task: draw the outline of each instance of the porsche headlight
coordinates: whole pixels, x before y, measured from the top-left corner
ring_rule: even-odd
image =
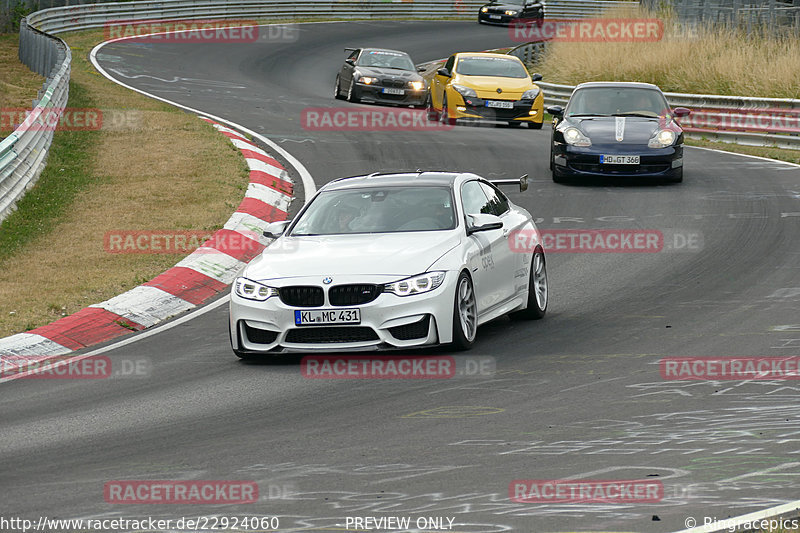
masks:
[[[411,80],[410,85],[413,90],[418,91],[423,90],[425,87],[425,83],[422,81],[412,81]]]
[[[571,145],[585,147],[591,146],[591,140],[581,132],[578,128],[573,127],[569,127],[564,130],[563,135],[566,143]]]
[[[243,298],[259,301],[265,301],[269,298],[278,295],[278,289],[271,287],[244,277],[238,277],[234,282],[234,290],[237,295]]]
[[[359,82],[365,84],[369,85],[371,84],[378,83],[378,78],[365,76],[363,76],[359,78]]]
[[[390,283],[384,286],[384,292],[392,293],[398,296],[406,296],[428,292],[434,290],[443,284],[445,276],[445,271],[434,271]]]
[[[661,130],[656,133],[656,135],[650,139],[648,143],[648,147],[653,148],[662,148],[667,147],[673,144],[677,136],[675,132],[671,130]]]
[[[516,16],[518,15],[518,11],[514,10],[506,10],[505,13],[505,15],[510,16]]]
[[[533,100],[534,99],[538,96],[541,91],[540,88],[536,87],[537,88],[530,89],[526,91],[522,94],[521,99],[529,99]]]
[[[477,97],[477,94],[475,90],[469,87],[464,86],[456,84],[453,84],[452,87],[455,90],[460,94],[465,97]]]

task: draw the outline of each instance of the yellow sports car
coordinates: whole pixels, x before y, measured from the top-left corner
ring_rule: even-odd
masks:
[[[540,129],[543,123],[543,95],[540,89],[534,82],[543,78],[538,74],[530,75],[522,62],[515,56],[492,53],[457,53],[449,57],[444,66],[435,73],[431,85],[428,103],[428,120],[439,120],[454,125],[457,119],[474,119],[508,122],[511,126],[526,122],[531,128]]]

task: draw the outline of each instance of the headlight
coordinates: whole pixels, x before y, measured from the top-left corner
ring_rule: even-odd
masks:
[[[506,12],[505,10],[505,15],[510,16],[516,16],[518,15],[518,11],[512,10],[507,10]]]
[[[591,146],[591,140],[586,136],[578,129],[574,127],[569,127],[564,130],[563,135],[566,142],[571,145],[584,147]]]
[[[522,94],[521,99],[534,99],[538,96],[540,92],[540,88],[536,87],[537,88],[527,90]]]
[[[278,295],[278,289],[271,287],[244,277],[238,277],[234,282],[234,290],[237,295],[243,298],[259,301],[265,301],[269,298]]]
[[[443,283],[445,276],[445,272],[441,271],[434,271],[384,285],[384,291],[400,296],[405,296],[423,293],[431,291],[439,287]]]
[[[365,84],[369,85],[374,83],[378,83],[378,78],[364,76],[359,78],[359,82]]]
[[[648,147],[653,148],[663,148],[672,145],[676,138],[677,137],[675,132],[671,130],[659,130],[656,134],[648,143]]]
[[[486,13],[488,12],[488,7],[482,7],[481,10],[481,12]]]
[[[422,81],[412,81],[411,80],[410,85],[413,90],[418,91],[423,90],[426,84]]]
[[[464,97],[477,97],[476,91],[474,89],[460,85],[454,84],[451,87]]]

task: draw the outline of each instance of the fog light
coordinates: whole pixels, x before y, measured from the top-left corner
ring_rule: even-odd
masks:
[[[530,112],[529,110],[529,115],[535,116],[536,114],[537,116],[538,110],[531,110]]]
[[[457,106],[456,110],[460,112],[464,112],[466,111],[466,107],[464,106]]]

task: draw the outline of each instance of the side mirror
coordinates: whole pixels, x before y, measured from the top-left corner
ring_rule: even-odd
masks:
[[[450,77],[450,73],[448,69],[444,68],[440,68],[437,70],[437,74],[440,75],[447,77]]]
[[[263,232],[263,236],[266,237],[276,239],[282,235],[291,221],[287,220],[285,221],[281,221],[269,223],[265,228]]]
[[[351,58],[347,58],[346,60],[345,58],[345,63],[351,65],[351,66],[355,64],[355,60]]]
[[[683,117],[688,116],[691,112],[691,110],[687,108],[683,107],[677,107],[673,109],[673,114],[677,117]]]
[[[539,73],[534,73],[531,77],[532,81],[534,82],[539,81],[543,79],[543,76]]]
[[[558,105],[554,106],[548,106],[546,109],[547,113],[548,113],[554,117],[559,117],[557,118],[563,117],[564,112],[564,108],[561,106]]]
[[[502,229],[503,223],[499,216],[491,214],[468,214],[467,236],[478,232],[489,231],[497,229]]]

